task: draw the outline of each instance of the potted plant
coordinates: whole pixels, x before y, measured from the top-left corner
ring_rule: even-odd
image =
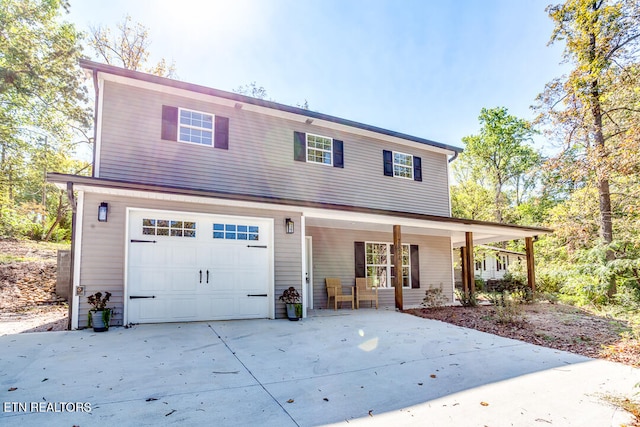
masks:
[[[112,309],[105,307],[111,296],[111,292],[105,292],[104,297],[101,291],[94,294],[89,296],[87,299],[89,303],[93,308],[88,311],[88,325],[93,328],[95,332],[101,332],[108,331],[110,322],[112,315]]]
[[[286,304],[288,320],[295,321],[299,320],[302,316],[302,310],[301,297],[297,290],[293,287],[289,287],[288,289],[284,290],[282,294],[278,299],[282,301]]]

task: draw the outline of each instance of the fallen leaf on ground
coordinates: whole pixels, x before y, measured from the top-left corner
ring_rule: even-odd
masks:
[[[430,377],[432,378],[436,378],[436,375],[435,374],[431,374]]]
[[[287,403],[293,403],[294,401],[294,399],[291,399],[287,400]]]
[[[12,387],[7,390],[11,392],[12,391],[18,390],[17,389],[17,387]]]
[[[147,402],[159,400],[157,398],[149,397],[151,398],[147,398],[146,401]]]
[[[489,403],[482,401],[484,402],[480,402],[481,405],[484,406],[489,406]]]

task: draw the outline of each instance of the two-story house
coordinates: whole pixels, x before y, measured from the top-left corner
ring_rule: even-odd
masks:
[[[325,277],[340,277],[344,285],[353,285],[355,277],[374,277],[382,306],[395,306],[393,281],[393,226],[401,226],[403,307],[419,306],[429,286],[441,286],[446,297],[453,300],[453,271],[452,248],[465,245],[465,241],[485,242],[530,237],[549,231],[539,228],[508,226],[450,217],[448,165],[460,148],[311,111],[84,60],[80,65],[92,75],[96,97],[93,177],[50,174],[48,179],[66,190],[75,205],[72,251],[72,328],[85,327],[89,307],[85,297],[97,291],[110,291],[115,312],[114,324],[284,317],[284,305],[277,299],[284,289],[294,285],[303,295],[304,310],[326,307]]]

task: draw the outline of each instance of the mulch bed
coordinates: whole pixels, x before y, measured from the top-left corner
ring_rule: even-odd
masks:
[[[520,306],[522,310],[518,320],[511,322],[499,322],[495,308],[491,306],[465,307],[459,306],[413,309],[404,312],[421,317],[445,322],[477,330],[542,346],[575,353],[594,358],[600,358],[640,367],[640,343],[637,339],[623,338],[624,332],[629,330],[629,325],[622,321],[597,316],[578,308],[561,304],[535,303]]]

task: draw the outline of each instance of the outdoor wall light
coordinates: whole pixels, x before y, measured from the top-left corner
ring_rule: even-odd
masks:
[[[291,218],[286,218],[285,223],[286,229],[286,233],[289,234],[293,234],[294,232],[294,223]]]
[[[108,210],[108,203],[104,202],[103,202],[99,205],[98,212],[98,221],[103,222],[107,222]]]

